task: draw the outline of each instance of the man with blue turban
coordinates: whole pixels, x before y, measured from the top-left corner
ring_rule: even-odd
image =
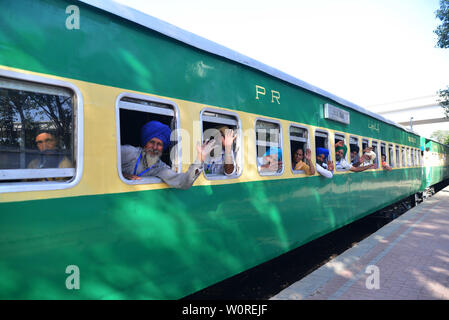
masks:
[[[141,147],[136,147],[129,145],[121,146],[121,165],[123,177],[130,180],[139,180],[143,177],[158,177],[172,187],[182,189],[187,189],[191,187],[194,182],[202,172],[203,161],[206,155],[211,151],[213,144],[209,143],[197,147],[197,158],[185,173],[176,173],[166,164],[160,159],[162,153],[168,149],[170,144],[171,129],[166,125],[158,121],[151,121],[142,126],[140,137]]]
[[[327,178],[332,178],[333,176],[334,167],[332,161],[327,161],[327,163],[324,161],[328,158],[329,154],[329,150],[325,148],[319,147],[317,148],[316,149],[316,171],[324,177]]]

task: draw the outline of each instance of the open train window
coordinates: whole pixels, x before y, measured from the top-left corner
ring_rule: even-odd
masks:
[[[323,162],[332,161],[332,153],[333,153],[330,147],[329,140],[329,134],[325,131],[320,130],[316,130],[315,133],[315,147],[317,148],[321,147],[329,150],[329,154],[328,158]]]
[[[392,144],[388,144],[389,154],[389,166],[392,168],[396,167],[395,166],[395,159],[394,146]]]
[[[400,148],[397,144],[395,148],[396,154],[396,165],[398,168],[401,167],[400,154]]]
[[[401,147],[402,163],[402,167],[406,167],[407,166],[406,157],[405,148],[403,147]]]
[[[301,173],[305,173],[304,170],[300,170],[298,169],[300,165],[296,162],[295,157],[297,153],[301,155],[302,153],[302,161],[306,163],[305,157],[306,149],[310,148],[308,130],[305,128],[294,125],[291,125],[289,129],[289,135],[291,155],[292,171],[296,174]],[[309,166],[310,164],[305,163]]]
[[[152,97],[130,93],[122,93],[117,100],[117,140],[118,172],[120,177],[126,184],[139,184],[158,183],[162,181],[156,177],[148,177],[140,176],[141,180],[133,180],[129,179],[130,174],[139,176],[139,172],[136,171],[137,166],[131,168],[132,164],[122,163],[122,151],[126,149],[133,150],[137,150],[143,148],[141,144],[141,128],[149,121],[157,121],[171,128],[170,146],[168,148],[164,147],[160,160],[169,166],[176,172],[181,172],[179,133],[179,113],[176,104],[170,101]]]
[[[411,159],[410,148],[407,147],[406,150],[407,166],[410,167],[411,165]]]
[[[372,144],[373,150],[372,150],[376,155],[375,160],[374,158],[373,163],[378,165],[379,161],[380,162],[379,158],[379,154],[378,141],[372,140]],[[375,166],[375,168],[380,168],[377,166]]]
[[[261,175],[278,175],[282,174],[284,167],[283,162],[282,135],[281,126],[279,122],[272,120],[262,120],[258,119],[255,124],[256,136],[256,142],[257,162],[258,170]]]
[[[349,150],[350,156],[350,163],[352,164],[359,161],[360,153],[359,139],[358,138],[354,136],[350,136],[349,140],[350,146]]]
[[[365,149],[369,146],[369,142],[368,139],[362,139],[362,151],[363,153]]]
[[[387,158],[386,145],[384,142],[381,142],[380,153],[380,158],[379,162],[382,163],[382,156],[386,157],[385,158],[385,162],[387,162]]]
[[[82,113],[82,98],[77,88],[70,84],[62,81],[29,75],[25,76],[18,73],[0,70],[0,192],[6,192],[61,189],[74,186],[80,180],[82,167],[82,121],[80,117]]]
[[[234,178],[238,177],[242,171],[242,154],[241,141],[242,137],[240,120],[237,114],[225,111],[208,108],[201,111],[202,139],[203,142],[213,139],[217,142],[210,154],[204,161],[204,171],[205,177],[212,180]],[[231,147],[230,154],[225,155],[225,147],[222,142],[227,129],[231,129],[236,137]]]
[[[344,134],[340,133],[335,133],[334,138],[334,145],[336,146],[338,142],[343,141],[345,146],[347,146],[347,144],[346,139]],[[337,171],[348,171],[345,169],[341,169],[337,166],[338,162],[338,161],[336,158],[336,165],[335,167]],[[344,156],[347,161],[347,158],[349,153],[348,150]],[[337,155],[335,156],[337,157]]]

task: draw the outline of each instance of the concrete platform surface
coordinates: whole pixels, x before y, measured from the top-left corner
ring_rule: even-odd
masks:
[[[449,186],[429,199],[413,208],[339,256],[270,299],[275,300],[299,299],[314,300],[340,299],[345,300],[422,300],[449,299]]]

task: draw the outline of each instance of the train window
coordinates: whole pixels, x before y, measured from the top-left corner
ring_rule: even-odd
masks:
[[[321,147],[329,150],[329,155],[327,159],[325,159],[325,162],[333,160],[332,159],[332,151],[330,148],[329,144],[328,133],[324,131],[320,131],[319,130],[315,131],[315,147],[317,148]]]
[[[166,100],[130,93],[122,93],[117,99],[117,142],[118,172],[121,179],[128,184],[137,184],[160,183],[162,180],[156,177],[140,176],[134,161],[127,163],[122,163],[122,154],[126,150],[130,150],[134,151],[142,147],[141,142],[141,128],[147,123],[151,121],[157,121],[171,128],[170,145],[167,149],[164,145],[164,150],[160,156],[160,160],[172,168],[173,172],[181,172],[180,150],[179,123],[178,108],[173,102]],[[140,180],[132,180],[131,176],[139,175]]]
[[[284,166],[283,165],[283,158],[281,126],[279,122],[271,120],[257,120],[255,125],[256,135],[256,146],[258,171],[262,175],[278,175],[282,174]]]
[[[382,158],[385,157],[385,163],[387,162],[387,158],[386,145],[384,142],[381,142],[380,152],[381,158],[380,163],[382,164],[383,161]]]
[[[242,135],[241,130],[240,119],[236,114],[222,110],[218,111],[213,109],[207,108],[202,111],[200,116],[202,127],[202,141],[213,139],[218,142],[213,149],[209,157],[204,160],[204,173],[207,179],[217,179],[236,178],[241,174],[242,156],[241,139]],[[223,144],[224,140],[224,136],[227,129],[232,129],[236,138],[232,144],[228,155],[225,154],[226,150]]]
[[[407,166],[406,157],[405,148],[403,147],[401,147],[402,163],[402,167],[406,167]]]
[[[400,154],[400,148],[397,144],[395,148],[396,154],[396,165],[398,168],[401,167]]]
[[[414,167],[415,165],[415,149],[412,148],[411,151],[411,166]]]
[[[341,133],[335,133],[334,144],[335,146],[339,141],[343,141],[345,146],[347,146],[345,135]],[[345,169],[341,169],[341,167],[338,160],[336,158],[335,167],[337,171],[348,171]],[[345,156],[347,161],[347,158],[349,154],[349,152],[346,152]],[[336,156],[337,158],[337,155]]]
[[[389,166],[392,168],[396,167],[395,166],[395,161],[394,146],[392,144],[388,144],[389,152]]]
[[[368,148],[369,144],[368,139],[362,139],[362,151],[364,152],[365,149]]]
[[[407,166],[411,166],[411,159],[410,148],[407,147],[406,150]]]
[[[79,182],[82,165],[81,153],[82,147],[82,122],[79,117],[82,113],[82,98],[77,88],[70,84],[61,81],[34,76],[28,76],[26,80],[22,80],[25,76],[12,72],[1,71],[0,76],[0,191],[4,192],[60,189],[70,187]]]
[[[296,152],[302,154],[303,161],[307,164],[305,159],[306,149],[310,147],[308,131],[307,129],[299,126],[291,125],[289,130],[290,144],[290,148],[292,159],[292,169],[293,173],[305,173],[305,171],[300,169],[300,164],[295,160],[296,156]]]
[[[372,151],[374,152],[376,156],[374,160],[373,159],[373,163],[377,165],[376,167],[375,165],[375,168],[379,168],[378,164],[379,162],[379,156],[378,141],[372,140],[372,145],[373,149]]]
[[[353,164],[359,162],[360,152],[359,140],[358,138],[354,136],[350,136],[349,143],[350,141],[350,163]]]

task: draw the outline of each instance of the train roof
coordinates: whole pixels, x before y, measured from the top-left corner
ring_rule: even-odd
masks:
[[[279,79],[309,91],[328,98],[342,105],[386,123],[390,124],[410,133],[417,135],[418,134],[380,115],[363,108],[353,103],[283,72],[214,42],[182,29],[152,16],[111,0],[79,0],[79,1],[115,15],[150,29],[196,48],[239,63],[260,71]]]

